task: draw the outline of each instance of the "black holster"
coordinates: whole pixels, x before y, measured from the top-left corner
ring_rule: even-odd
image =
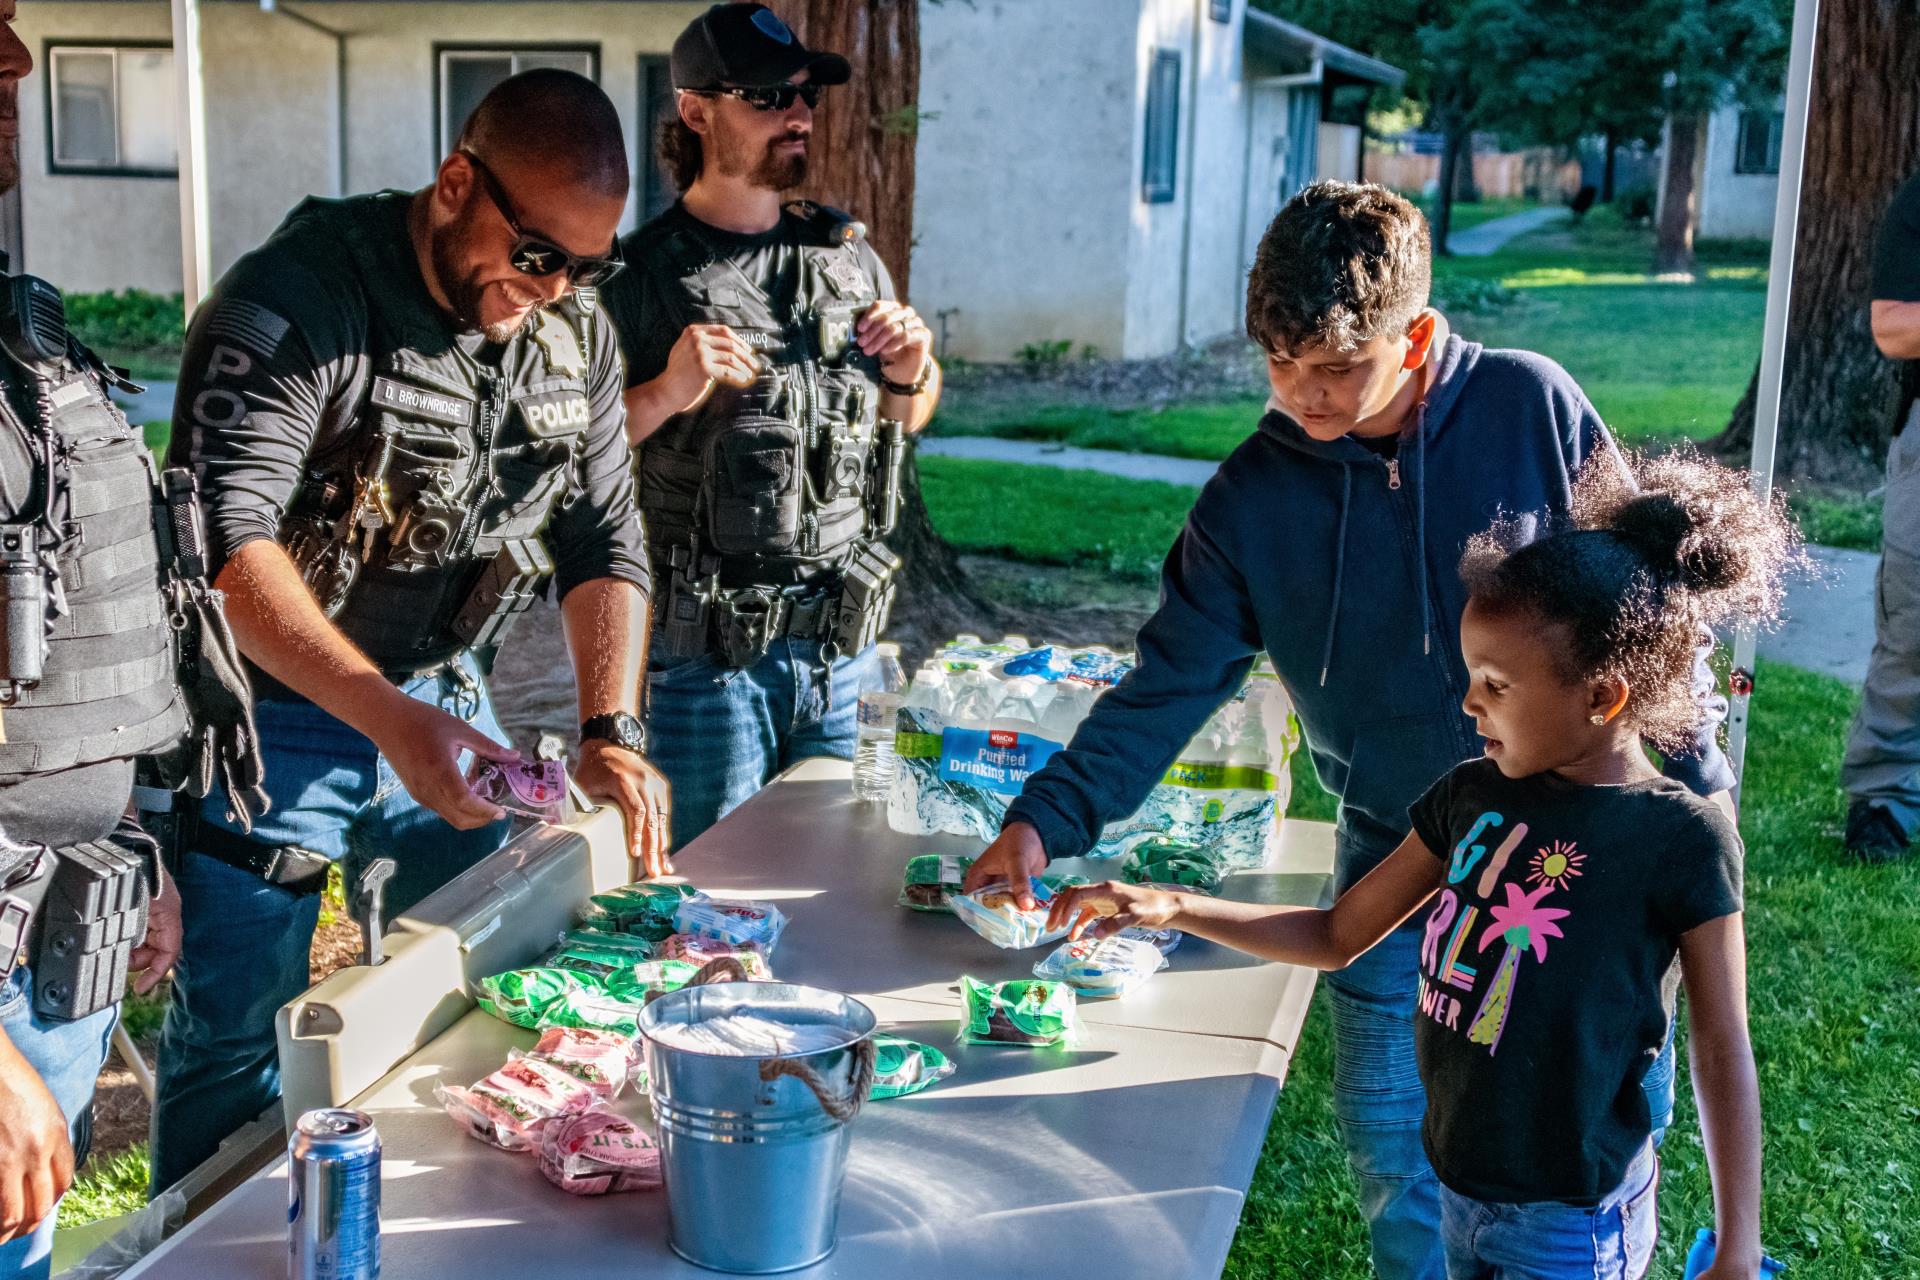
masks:
[[[883,419],[877,424],[868,493],[870,530],[873,536],[882,537],[892,532],[897,525],[902,493],[902,480],[907,444],[904,423],[895,419]]]

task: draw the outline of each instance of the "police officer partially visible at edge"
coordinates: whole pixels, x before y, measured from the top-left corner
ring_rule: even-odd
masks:
[[[66,334],[60,295],[44,281],[10,274],[0,253],[0,1280],[49,1274],[55,1209],[87,1151],[94,1083],[103,1065],[127,972],[141,972],[135,989],[149,991],[171,967],[180,932],[178,900],[148,838],[125,816],[138,774],[142,790],[161,795],[184,779],[203,796],[218,773],[234,797],[235,820],[243,825],[262,806],[244,676],[214,595],[204,582],[190,475],[157,475],[144,438],[108,400],[108,386],[122,379]],[[17,82],[32,70],[32,57],[12,29],[15,0],[0,2],[0,194],[17,186]]]
[[[605,295],[627,360],[628,436],[639,446],[639,489],[658,581],[646,716],[656,762],[674,785],[673,839],[680,848],[799,757],[853,755],[858,697],[877,671],[873,643],[886,623],[898,561],[879,539],[893,527],[905,437],[932,417],[941,385],[928,328],[911,307],[895,300],[890,276],[856,221],[835,210],[780,198],[805,180],[814,108],[823,89],[850,79],[844,57],[808,49],[762,4],[715,5],[677,37],[669,62],[678,112],[662,124],[659,150],[684,194],[678,203],[622,241],[629,268]]]
[[[157,1192],[187,1173],[279,1095],[274,1011],[308,986],[308,953],[329,861],[343,860],[350,895],[364,860],[390,854],[399,863],[385,906],[398,913],[499,847],[508,831],[502,810],[470,793],[460,757],[510,761],[476,658],[551,581],[561,605],[583,724],[575,778],[624,811],[638,875],[665,872],[667,785],[642,757],[637,708],[650,581],[624,434],[618,349],[591,291],[617,271],[616,229],[630,188],[624,140],[612,102],[586,77],[547,68],[511,77],[485,96],[427,189],[303,202],[263,246],[240,259],[200,308],[191,327],[176,405],[174,451],[202,474],[219,573],[242,652],[255,668],[274,815],[245,838],[208,805],[178,869],[186,931],[159,1057],[151,1188]]]

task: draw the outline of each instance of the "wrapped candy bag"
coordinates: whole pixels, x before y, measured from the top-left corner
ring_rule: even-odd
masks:
[[[629,1082],[637,1066],[639,1056],[636,1036],[602,1029],[551,1027],[545,1030],[531,1052],[523,1054],[516,1050],[512,1056],[537,1058],[566,1072],[588,1086],[604,1102],[616,1098]]]
[[[436,1086],[435,1095],[452,1119],[475,1138],[506,1151],[527,1151],[538,1145],[541,1125],[557,1117],[593,1107],[597,1095],[591,1087],[567,1072],[536,1057],[516,1057],[496,1071],[470,1087]]]
[[[1164,956],[1176,950],[1184,939],[1184,932],[1169,928],[1150,928],[1135,926],[1123,930],[1115,936],[1140,940],[1151,944]]]
[[[690,885],[655,882],[641,882],[620,887],[592,896],[579,921],[586,926],[640,937],[656,943],[674,932],[673,918],[682,903],[698,893]]]
[[[629,965],[655,958],[658,943],[633,935],[582,925],[568,930],[560,937],[561,947],[580,946],[606,951],[615,950],[626,953]]]
[[[540,1171],[553,1185],[571,1194],[584,1196],[658,1189],[662,1184],[659,1151],[651,1139],[631,1122],[611,1110],[600,1108],[560,1118],[543,1127],[540,1151]]]
[[[681,961],[698,968],[718,958],[729,957],[737,959],[745,969],[751,981],[772,981],[773,977],[765,951],[756,943],[729,943],[712,938],[686,934],[675,934],[661,944],[660,953],[663,958]]]
[[[1217,895],[1224,884],[1226,869],[1208,849],[1197,844],[1156,836],[1143,841],[1130,853],[1122,870],[1122,879],[1135,884],[1150,884],[1212,896]]]
[[[872,1039],[875,1050],[874,1080],[868,1098],[874,1101],[903,1096],[920,1091],[953,1073],[955,1066],[938,1048],[892,1036],[876,1035]]]
[[[497,1018],[517,1026],[535,1028],[545,1010],[570,993],[599,989],[602,984],[590,975],[566,969],[546,967],[532,967],[507,972],[481,979],[478,984],[477,1003],[482,1010]]]
[[[465,776],[469,789],[475,796],[508,812],[524,815],[546,823],[557,823],[563,819],[567,784],[564,762],[549,760],[524,760],[503,763],[476,757]]]
[[[1083,996],[1095,998],[1120,996],[1138,987],[1167,964],[1166,958],[1152,942],[1118,935],[1100,939],[1084,938],[1066,942],[1033,967],[1036,978],[1066,982]]]
[[[770,957],[786,924],[786,916],[770,903],[731,898],[718,898],[701,892],[683,902],[674,914],[675,932],[737,944],[757,944],[766,956]]]
[[[948,894],[960,892],[964,878],[974,859],[963,855],[917,855],[906,863],[903,888],[898,900],[900,905],[916,911],[951,913],[951,908],[946,901]]]
[[[543,963],[547,967],[567,970],[583,974],[596,979],[605,980],[644,961],[647,957],[637,956],[629,949],[604,947],[597,944],[569,943],[562,946],[548,956]]]
[[[1004,884],[989,885],[971,894],[950,894],[948,900],[955,915],[971,929],[1002,949],[1024,949],[1056,941],[1065,936],[1066,928],[1048,930],[1046,924],[1048,908],[1055,894],[1042,880],[1034,879],[1031,889],[1038,905],[1034,911],[1023,911],[1017,907],[1010,888]]]
[[[1074,990],[1063,983],[1034,980],[1015,980],[990,986],[963,975],[961,983],[965,1007],[960,1038],[964,1043],[1016,1045],[1034,1047],[1074,1042],[1078,1037],[1077,1006]]]

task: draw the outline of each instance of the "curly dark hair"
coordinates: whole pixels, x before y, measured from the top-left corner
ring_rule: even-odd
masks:
[[[1328,180],[1311,184],[1285,204],[1262,235],[1248,281],[1245,324],[1250,337],[1268,351],[1291,354],[1312,343],[1345,352],[1376,336],[1404,331],[1427,304],[1431,285],[1429,234],[1425,218],[1413,204],[1385,187]]]
[[[660,120],[656,134],[656,151],[661,164],[677,190],[684,194],[699,176],[703,161],[702,145],[698,134],[685,124],[676,110],[669,109]]]
[[[1781,494],[1764,501],[1751,489],[1749,475],[1682,450],[1656,457],[1605,452],[1591,458],[1576,476],[1569,516],[1537,538],[1531,521],[1507,520],[1471,540],[1461,561],[1460,573],[1474,603],[1497,613],[1524,612],[1563,632],[1555,667],[1568,683],[1620,678],[1631,690],[1624,714],[1650,745],[1668,752],[1690,741],[1701,719],[1692,684],[1695,651],[1703,629],[1739,622],[1765,627],[1778,621],[1786,574],[1807,565],[1800,535]]]

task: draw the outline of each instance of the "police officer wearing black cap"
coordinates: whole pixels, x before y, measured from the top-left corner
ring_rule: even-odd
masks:
[[[130,970],[143,993],[164,977],[179,946],[179,903],[149,838],[125,816],[136,791],[153,803],[183,783],[199,796],[219,781],[242,828],[263,808],[246,683],[218,598],[207,584],[193,479],[184,471],[157,472],[143,438],[107,396],[124,379],[66,332],[61,294],[42,279],[12,274],[0,253],[0,1280],[45,1277],[49,1270],[55,1206],[86,1152],[91,1101]],[[12,29],[14,2],[0,2],[0,193],[13,189],[19,176],[10,123],[31,56]]]
[[[898,562],[881,540],[894,524],[905,438],[932,417],[941,384],[928,327],[894,292],[887,269],[846,212],[780,197],[805,180],[814,109],[826,89],[851,77],[845,57],[806,48],[780,18],[761,4],[716,4],[677,37],[670,60],[677,110],[661,127],[660,152],[684,194],[678,203],[622,241],[630,270],[604,295],[627,360],[628,437],[638,446],[639,487],[657,579],[646,718],[657,764],[673,784],[673,838],[682,846],[800,757],[853,755],[858,696],[878,671],[873,644],[888,620]]]

